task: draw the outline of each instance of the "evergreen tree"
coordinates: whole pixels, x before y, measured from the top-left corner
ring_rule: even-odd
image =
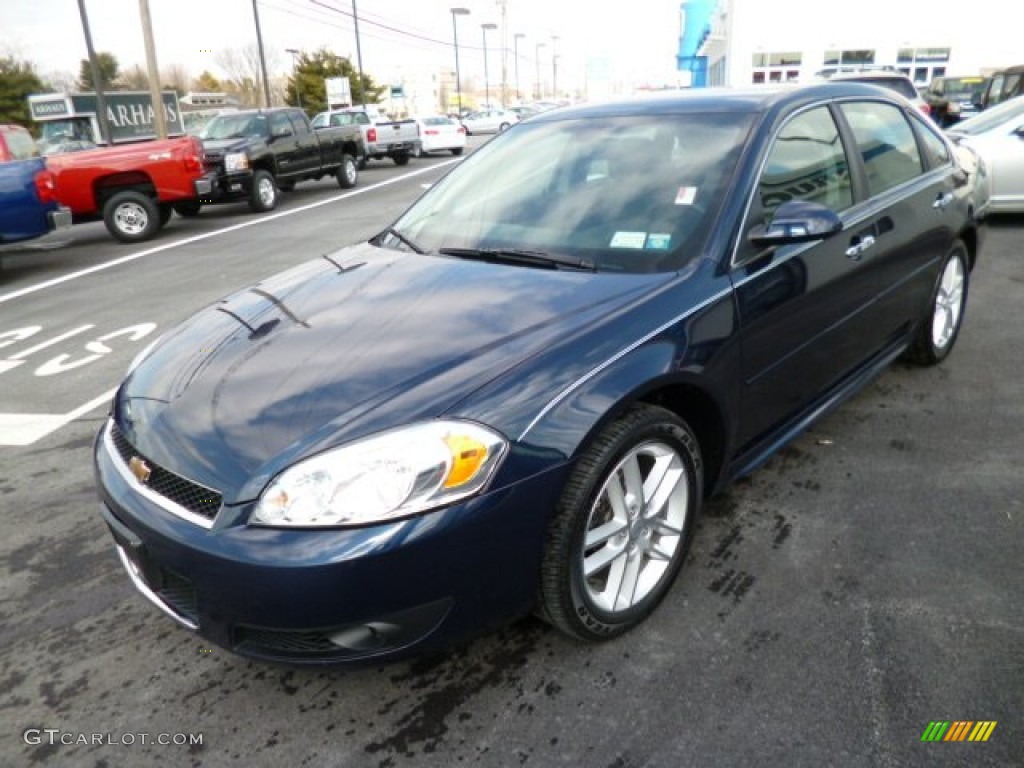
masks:
[[[104,90],[115,89],[119,75],[119,64],[115,56],[108,52],[100,52],[96,55],[99,74]],[[81,60],[79,77],[77,87],[80,91],[90,92],[95,90],[90,63],[88,59]]]
[[[299,57],[293,75],[289,78],[286,93],[286,101],[289,105],[297,106],[300,100],[296,97],[301,96],[301,105],[308,114],[312,115],[327,109],[325,78],[344,77],[349,79],[354,104],[363,103],[363,96],[365,92],[365,103],[375,104],[385,88],[376,84],[371,77],[364,72],[361,85],[358,72],[349,59],[335,54],[324,48],[310,54],[302,53]]]
[[[0,57],[0,123],[12,123],[28,126],[30,122],[27,100],[29,94],[46,92],[48,88],[37,75],[31,63],[17,60],[12,56]]]

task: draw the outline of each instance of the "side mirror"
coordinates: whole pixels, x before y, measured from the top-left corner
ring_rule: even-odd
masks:
[[[788,201],[778,207],[767,225],[756,225],[748,232],[747,239],[758,248],[764,248],[826,239],[842,231],[843,225],[837,214],[830,209],[818,203],[803,201]]]
[[[1021,139],[1024,139],[1024,124],[1021,124],[1012,131],[1013,135],[1014,135]]]

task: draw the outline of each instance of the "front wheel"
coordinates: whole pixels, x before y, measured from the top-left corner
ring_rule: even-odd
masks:
[[[947,255],[938,281],[914,339],[906,354],[906,358],[915,363],[926,366],[936,365],[946,358],[952,350],[960,330],[966,305],[969,283],[968,261],[966,247],[958,240]]]
[[[340,187],[344,189],[352,188],[356,185],[358,178],[357,162],[351,155],[345,154],[343,157],[342,163],[337,172],[337,179]]]
[[[689,426],[670,411],[653,405],[635,404],[597,436],[578,456],[550,523],[541,567],[538,606],[539,616],[569,635],[588,641],[606,640],[628,631],[645,619],[665,596],[683,563],[702,496],[703,470],[699,445]]]
[[[461,156],[463,153],[463,148],[459,147],[461,148],[452,148],[450,153],[454,156]]]
[[[267,171],[262,169],[257,169],[253,174],[249,205],[252,210],[257,213],[271,211],[276,208],[279,201],[279,192],[273,176]]]
[[[103,216],[106,227],[112,236],[121,242],[130,243],[142,242],[152,237],[160,228],[161,212],[156,201],[148,195],[135,190],[126,190],[114,194],[106,202],[103,209]]]

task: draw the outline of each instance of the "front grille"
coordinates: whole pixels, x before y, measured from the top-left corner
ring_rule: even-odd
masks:
[[[134,456],[144,460],[151,471],[146,488],[201,518],[212,521],[216,516],[222,502],[222,494],[163,468],[133,448],[115,423],[111,423],[111,436],[114,446],[126,466]]]
[[[345,655],[345,650],[332,642],[324,633],[315,631],[282,631],[239,626],[236,630],[236,647],[239,652],[259,655],[306,656],[324,656]]]

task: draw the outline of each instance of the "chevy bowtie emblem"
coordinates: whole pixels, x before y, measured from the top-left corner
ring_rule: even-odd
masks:
[[[128,468],[138,481],[142,484],[146,484],[151,476],[151,469],[143,459],[137,456],[133,456],[128,463]]]

